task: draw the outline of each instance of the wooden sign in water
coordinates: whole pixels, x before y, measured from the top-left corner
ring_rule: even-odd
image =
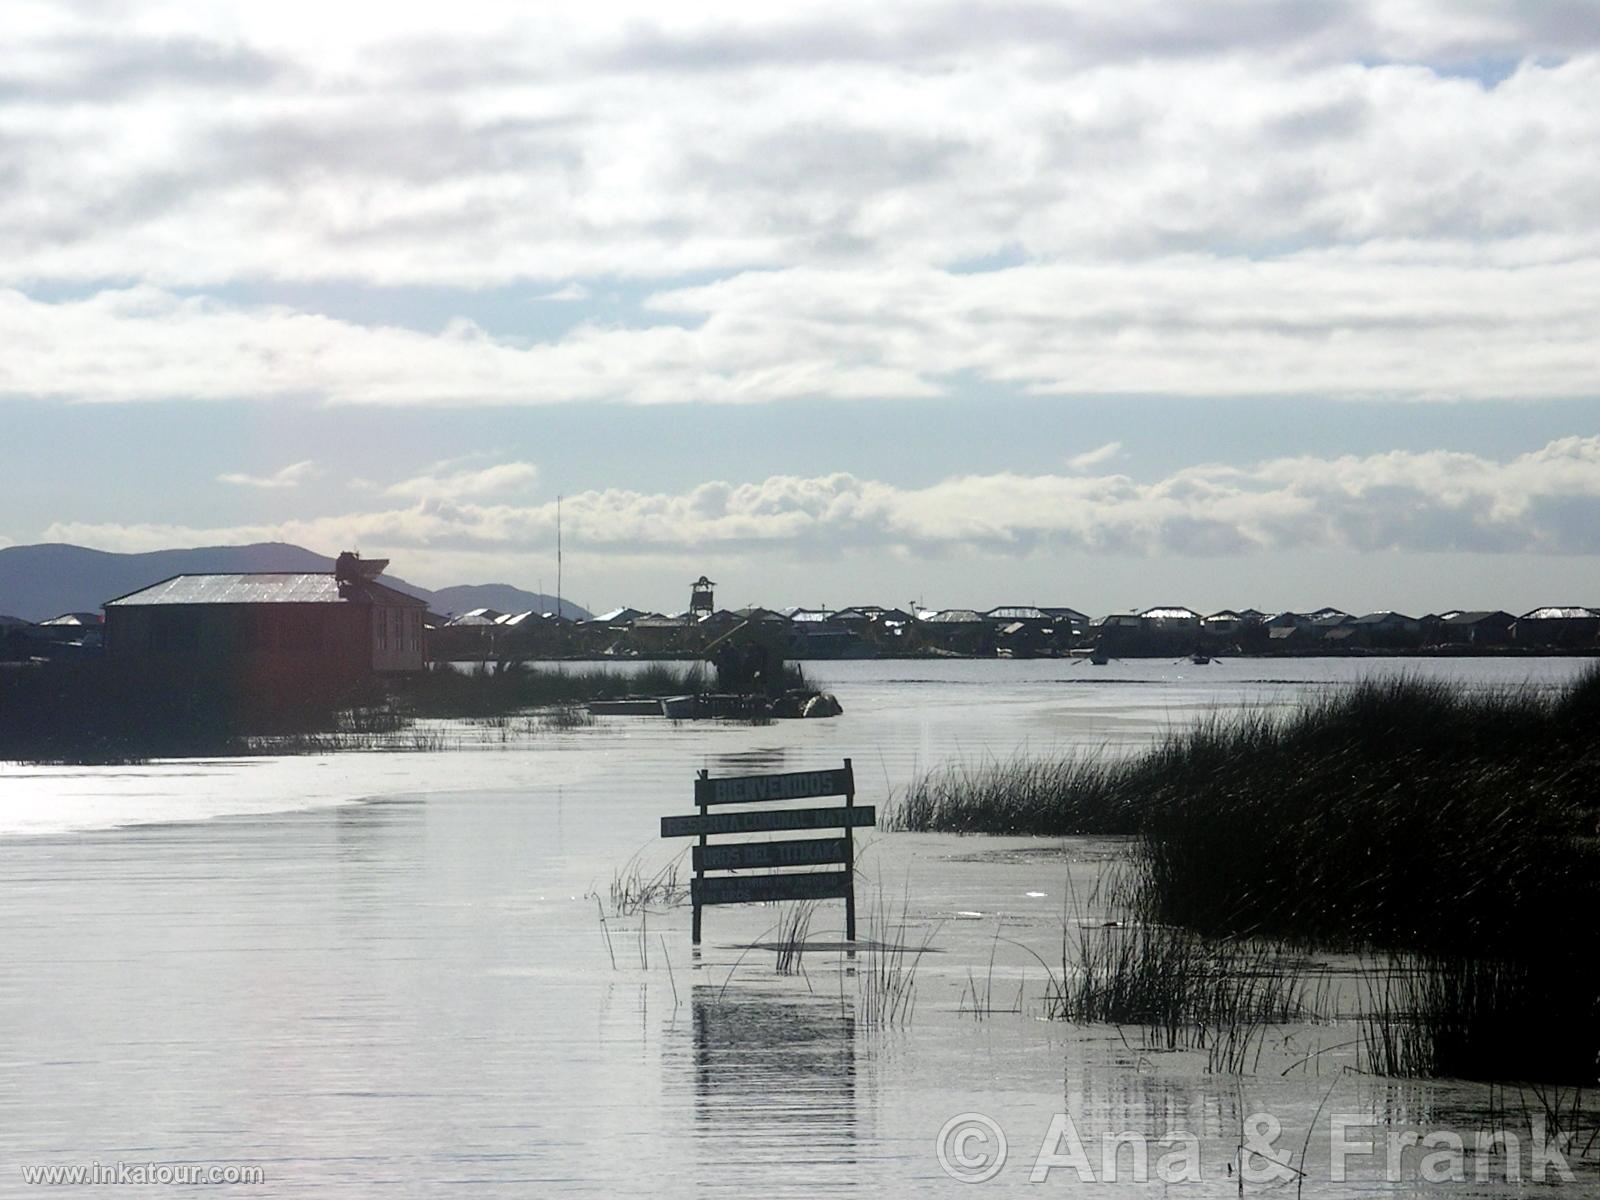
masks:
[[[875,825],[875,808],[855,805],[852,761],[845,759],[842,768],[713,779],[703,769],[694,783],[698,815],[662,817],[661,837],[698,837],[692,858],[693,943],[701,942],[702,908],[709,905],[803,899],[844,898],[846,905],[846,939],[855,942],[856,930],[853,879],[853,829]],[[709,813],[709,805],[766,804],[843,794],[844,806],[757,810]],[[711,836],[815,830],[842,830],[844,836],[709,844]],[[778,867],[779,873],[707,877],[706,871],[769,870]],[[784,870],[820,865],[843,865],[843,871]]]
[[[716,870],[741,870],[849,863],[849,850],[843,837],[734,843],[693,847],[692,866],[695,871]],[[867,812],[871,810],[857,809],[848,811]]]
[[[704,905],[808,899],[845,898],[851,891],[851,871],[836,871],[769,875],[697,878],[692,882],[691,899],[697,906]]]
[[[861,806],[717,813],[700,816],[662,817],[660,829],[662,837],[672,837],[869,827],[875,824],[875,809],[871,806]]]
[[[695,803],[700,806],[734,803],[748,803],[782,801],[853,794],[853,769],[848,764],[845,768],[757,776],[697,779],[695,786]]]

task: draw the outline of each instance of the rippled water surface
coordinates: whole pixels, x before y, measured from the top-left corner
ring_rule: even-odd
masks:
[[[1238,1195],[1230,1167],[1246,1116],[1270,1112],[1297,1158],[1310,1128],[1309,1195],[1410,1194],[1418,1177],[1411,1159],[1401,1182],[1385,1181],[1383,1154],[1351,1163],[1352,1183],[1326,1183],[1329,1112],[1465,1133],[1488,1121],[1489,1093],[1463,1084],[1401,1084],[1353,1074],[1348,1025],[1277,1030],[1250,1076],[1208,1074],[1204,1054],[1156,1051],[1138,1033],[1040,1020],[1047,963],[1060,964],[1063,925],[1099,919],[1093,885],[1120,850],[1117,842],[867,834],[860,867],[863,949],[845,954],[839,903],[817,906],[798,974],[779,974],[772,942],[783,907],[707,909],[705,946],[691,953],[687,907],[612,916],[609,885],[635,856],[649,875],[684,849],[655,837],[661,815],[689,812],[694,772],[749,773],[855,762],[861,802],[881,805],[920,768],[957,758],[1077,746],[1129,747],[1222,707],[1286,704],[1394,662],[1253,660],[1209,664],[1017,662],[836,663],[814,667],[846,706],[843,718],[758,727],[627,718],[500,741],[493,730],[456,731],[474,747],[451,752],[217,761],[96,769],[0,767],[0,1194],[29,1194],[20,1165],[128,1161],[259,1164],[268,1195],[980,1194],[1020,1191],[1054,1116],[1070,1112],[1099,1178],[1103,1132],[1190,1130],[1199,1141],[1201,1184],[1169,1186],[1122,1171],[1127,1193]],[[994,1182],[975,1190],[948,1178],[934,1149],[941,1127],[964,1112],[990,1117],[1008,1136],[1010,1157]],[[1572,660],[1454,660],[1409,665],[1472,686],[1561,681],[1582,667]],[[916,970],[908,1020],[877,1022],[867,979],[896,964]],[[1503,1195],[1492,1182],[1440,1185],[1443,1195]],[[1077,1175],[1057,1168],[1051,1186],[1077,1186]],[[1566,1190],[1593,1192],[1591,1173]]]

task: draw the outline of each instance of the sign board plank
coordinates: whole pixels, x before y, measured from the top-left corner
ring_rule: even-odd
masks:
[[[850,852],[843,837],[833,837],[762,842],[730,843],[693,847],[692,863],[694,871],[715,870],[733,870],[850,863]]]
[[[703,815],[661,817],[661,837],[674,837],[868,827],[875,825],[875,808],[871,806],[857,806],[715,813]]]
[[[741,777],[697,779],[695,783],[695,804],[700,805],[771,802],[851,794],[854,790],[853,769],[847,767],[811,771]]]
[[[851,893],[851,873],[847,871],[705,878],[692,880],[691,900],[696,906],[803,899],[842,898]]]

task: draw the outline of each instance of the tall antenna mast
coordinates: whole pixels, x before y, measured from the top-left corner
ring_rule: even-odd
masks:
[[[556,614],[558,621],[562,615],[562,547],[561,522],[561,505],[562,497],[558,494],[557,507],[557,563],[558,567],[557,586],[557,597]]]

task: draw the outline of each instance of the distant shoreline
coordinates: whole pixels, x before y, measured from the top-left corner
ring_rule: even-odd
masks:
[[[1404,649],[1312,649],[1298,647],[1292,652],[1207,651],[1213,660],[1251,659],[1265,661],[1306,659],[1497,658],[1600,658],[1600,647],[1572,648],[1546,647],[1490,647],[1476,648],[1466,646]],[[923,653],[844,655],[785,654],[786,661],[809,662],[910,661],[1079,661],[1089,657],[1085,654],[1012,656],[991,654]],[[701,661],[694,653],[656,653],[631,655],[592,654],[537,656],[523,660],[531,662],[630,663]],[[1170,653],[1132,652],[1112,654],[1111,660],[1167,661],[1185,657]],[[461,658],[430,660],[430,664],[450,663],[457,666],[494,665],[501,659]]]

